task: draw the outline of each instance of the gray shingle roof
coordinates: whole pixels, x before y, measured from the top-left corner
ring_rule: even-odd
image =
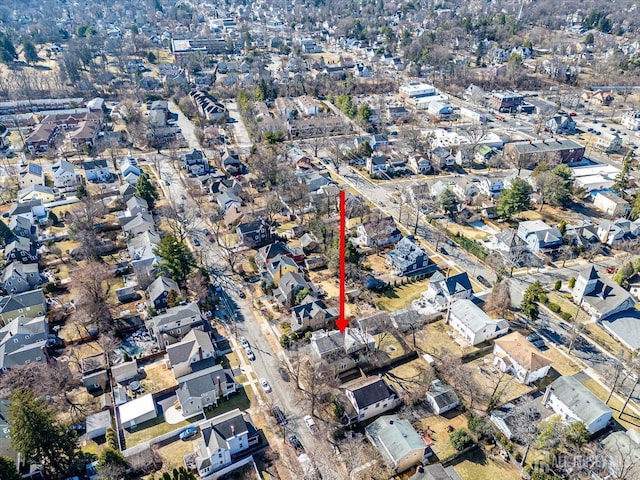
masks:
[[[577,379],[572,376],[561,376],[549,385],[549,387],[554,396],[560,400],[571,412],[587,425],[588,425],[602,415],[608,413],[612,413],[611,409]]]
[[[350,390],[353,394],[354,398],[359,409],[361,410],[365,407],[376,404],[378,402],[387,399],[394,393],[382,378],[374,377],[374,380],[368,379],[364,384],[351,386],[344,385],[345,390]]]

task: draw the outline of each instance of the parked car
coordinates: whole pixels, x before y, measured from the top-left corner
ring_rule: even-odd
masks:
[[[285,382],[289,382],[290,381],[290,377],[288,371],[283,367],[279,367],[278,371],[281,377]]]
[[[541,339],[541,336],[537,333],[533,332],[535,333],[533,333],[526,337],[529,342],[532,342],[537,341]]]
[[[297,455],[302,455],[305,451],[305,450],[302,444],[298,438],[294,435],[290,435],[288,439],[290,444],[295,450]]]
[[[259,381],[260,384],[263,389],[266,393],[270,393],[272,389],[268,381],[264,378],[260,378]]]
[[[443,247],[442,246],[440,247],[439,248],[440,253],[444,255],[448,255],[448,254],[447,250]]]
[[[319,430],[314,420],[309,414],[304,417],[304,421],[307,426],[312,434],[316,434]]]
[[[606,273],[609,274],[614,274],[616,270],[616,267],[611,266],[606,269]]]
[[[278,424],[281,426],[287,425],[288,421],[285,415],[282,411],[278,406],[274,406],[273,409],[273,414],[276,419]]]
[[[250,349],[248,350],[246,350],[247,356],[247,358],[251,361],[255,361],[256,357],[255,358],[255,353]]]
[[[243,299],[247,298],[246,297],[246,293],[245,295],[244,291],[241,290],[238,292],[238,296]]]
[[[248,341],[245,337],[241,337],[241,346],[246,349],[250,347],[250,345]]]
[[[489,288],[492,286],[490,282],[484,277],[482,275],[478,275],[477,278],[478,281],[484,286],[488,288]]]
[[[192,239],[194,246],[198,247],[200,246],[200,242],[197,238],[197,237],[193,236],[195,237],[192,237]]]
[[[197,427],[188,427],[179,434],[180,441],[181,440],[185,441],[197,435],[198,432]]]
[[[533,342],[532,343],[538,350],[543,351],[547,350],[548,348],[543,339],[540,339]]]

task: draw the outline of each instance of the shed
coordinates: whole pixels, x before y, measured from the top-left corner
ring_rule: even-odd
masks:
[[[106,429],[112,427],[112,420],[110,410],[107,410],[86,416],[86,431],[88,438],[93,439],[106,435]]]
[[[120,415],[121,422],[124,428],[134,428],[139,424],[156,418],[157,414],[155,402],[151,393],[150,393],[128,402],[118,407]]]
[[[112,376],[114,380],[118,383],[122,383],[132,379],[136,378],[138,373],[137,360],[134,360],[127,362],[122,363],[111,368]]]

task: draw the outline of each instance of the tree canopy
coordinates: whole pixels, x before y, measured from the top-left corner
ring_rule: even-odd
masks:
[[[136,185],[136,195],[145,200],[147,203],[150,210],[155,206],[155,202],[158,200],[159,196],[158,192],[154,184],[144,174],[139,176]]]
[[[437,198],[437,202],[441,209],[446,212],[452,217],[456,214],[458,207],[458,202],[457,198],[453,192],[448,187],[439,194]]]
[[[0,455],[0,478],[4,480],[21,480],[22,478],[17,469],[15,462],[11,459],[7,457]]]
[[[10,397],[8,422],[11,430],[11,442],[14,449],[22,453],[27,460],[42,462],[46,474],[51,478],[62,478],[66,477],[77,454],[77,441],[75,433],[66,425],[59,422],[53,409],[38,399],[32,390],[14,389]]]
[[[37,63],[40,59],[36,47],[31,41],[27,40],[23,42],[23,51],[25,59],[27,63]]]
[[[163,237],[154,252],[163,259],[162,266],[166,268],[173,279],[180,284],[184,284],[189,273],[196,264],[196,260],[185,242],[180,240],[170,233]]]
[[[531,187],[526,181],[519,178],[513,180],[511,187],[504,190],[499,199],[496,206],[496,211],[499,217],[506,220],[511,218],[514,215],[529,208],[530,202]]]

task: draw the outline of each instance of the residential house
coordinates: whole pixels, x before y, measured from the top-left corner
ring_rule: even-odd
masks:
[[[193,329],[181,341],[168,346],[166,349],[168,362],[176,379],[178,379],[195,371],[211,366],[215,359],[216,355],[216,351],[208,332]]]
[[[34,318],[44,316],[47,310],[47,302],[42,289],[36,289],[16,294],[0,297],[0,322],[3,326],[17,318]]]
[[[45,179],[43,170],[41,166],[37,164],[33,163],[29,163],[25,169],[19,173],[19,189],[25,189],[34,185],[45,186]]]
[[[8,294],[21,293],[34,288],[42,283],[42,278],[39,271],[39,267],[37,263],[25,264],[18,262],[13,262],[6,267],[2,272],[0,283],[4,291]]]
[[[20,215],[16,216],[11,216],[8,226],[14,236],[18,237],[22,237],[30,239],[35,239],[36,228],[33,224],[33,220],[25,216]]]
[[[311,340],[311,356],[315,363],[329,369],[333,373],[337,375],[345,374],[357,366],[359,357],[369,351],[375,348],[375,338],[367,332],[363,332],[359,329],[355,328],[347,328],[343,334],[338,330],[319,330],[312,333]]]
[[[504,188],[504,183],[502,178],[498,178],[482,177],[477,184],[477,188],[479,192],[484,195],[493,199],[499,197],[502,192]]]
[[[629,203],[614,193],[609,191],[598,191],[594,198],[594,206],[603,212],[609,215],[619,217],[624,217],[629,214],[631,208]]]
[[[260,437],[258,432],[251,422],[249,416],[238,409],[235,409],[215,417],[200,425],[200,433],[201,437],[198,441],[196,452],[197,457],[195,466],[199,477],[204,480],[210,480],[214,478],[213,473],[231,464],[234,456],[238,455],[252,447],[260,443]]]
[[[235,153],[227,151],[222,157],[221,161],[223,170],[228,174],[233,176],[242,174],[244,167],[239,158]]]
[[[500,92],[492,92],[489,98],[489,106],[498,111],[504,113],[509,113],[517,111],[524,103],[524,98],[522,94],[509,91],[504,91]],[[510,55],[510,50],[506,50],[507,60]]]
[[[384,379],[377,376],[355,380],[344,384],[341,388],[350,403],[344,407],[350,406],[352,408],[345,408],[345,415],[341,422],[344,424],[359,423],[378,416],[388,411],[392,410],[401,404],[401,400],[394,387],[386,383]]]
[[[378,155],[372,155],[366,159],[366,167],[367,171],[370,175],[375,176],[383,172],[387,172],[388,168],[387,159],[386,155],[382,154]]]
[[[95,182],[99,183],[111,181],[112,175],[110,171],[106,159],[95,159],[97,160],[86,161],[82,163],[82,167],[85,173],[85,177],[88,182]]]
[[[589,103],[597,105],[608,106],[613,102],[614,98],[611,91],[603,90],[597,90],[595,91],[588,91],[583,93],[582,99]]]
[[[526,411],[529,418],[537,424],[552,415],[552,412],[544,406],[540,398],[528,400],[522,398],[517,405],[511,402],[509,402],[491,411],[489,417],[490,421],[510,440],[515,441],[527,441],[518,435],[522,421],[522,411]]]
[[[546,122],[546,126],[552,133],[557,134],[574,134],[576,131],[576,123],[572,116],[556,114],[550,119]]]
[[[207,331],[208,323],[202,314],[196,302],[191,303],[170,308],[169,307],[165,313],[148,318],[145,323],[147,329],[158,342],[161,349],[164,349],[166,345],[170,345],[179,341],[192,329]]]
[[[52,165],[52,174],[55,188],[62,189],[66,189],[75,188],[80,183],[80,179],[75,170],[75,165],[66,160],[61,159]]]
[[[48,324],[45,316],[39,316],[34,318],[22,317],[13,319],[0,329],[0,371],[34,363],[44,363],[48,361],[47,341],[49,334]]]
[[[615,153],[620,151],[622,147],[622,137],[616,133],[604,132],[602,135],[599,135],[594,148],[608,154],[611,153]]]
[[[365,428],[365,433],[370,442],[375,446],[395,473],[401,473],[418,464],[423,463],[427,446],[422,437],[417,433],[408,420],[400,418],[396,415],[384,415],[377,419]]]
[[[421,275],[436,269],[435,264],[430,264],[428,255],[425,250],[418,246],[411,237],[404,237],[396,244],[396,248],[388,253],[385,261],[394,271],[397,276],[412,276]]]
[[[248,248],[257,248],[269,244],[275,239],[272,235],[271,226],[268,221],[262,218],[258,218],[257,220],[250,222],[242,223],[235,229],[238,237],[238,243]]]
[[[497,154],[497,150],[493,148],[489,145],[484,144],[478,145],[475,151],[474,158],[476,162],[482,165],[487,164],[491,158]]]
[[[418,466],[416,472],[407,480],[462,480],[462,478],[458,475],[453,466],[443,467],[443,465],[439,463],[422,466]]]
[[[289,272],[280,277],[277,287],[273,292],[273,295],[278,304],[282,307],[292,308],[294,305],[299,292],[306,289],[306,292],[314,294],[317,291],[313,284],[305,279],[300,273],[294,272]]]
[[[444,384],[439,380],[434,380],[430,388],[426,393],[426,397],[427,401],[435,413],[438,415],[445,413],[459,406],[460,405],[460,401],[454,389],[449,385]]]
[[[133,359],[133,360],[125,362],[120,363],[116,365],[111,366],[111,375],[114,381],[119,384],[125,384],[138,378],[139,372],[137,359]],[[142,367],[139,368],[143,371],[145,370]]]
[[[599,224],[597,230],[597,234],[601,242],[610,246],[614,246],[624,240],[636,238],[640,232],[638,219],[633,222],[625,218],[619,218],[614,221],[604,221]]]
[[[378,248],[397,243],[402,238],[402,234],[397,227],[395,221],[392,216],[386,217],[380,217],[366,223],[358,225],[357,230],[357,235],[355,242],[361,246],[372,248]]]
[[[53,188],[41,185],[32,185],[18,191],[18,202],[28,202],[36,200],[41,200],[45,203],[50,203],[56,200],[57,196],[55,191]]]
[[[150,284],[146,291],[147,300],[150,307],[154,308],[157,311],[164,311],[167,307],[167,296],[172,289],[178,296],[180,292],[178,284],[172,279],[163,275],[161,275]]]
[[[578,276],[572,291],[573,301],[590,314],[592,319],[601,321],[615,314],[635,307],[636,302],[632,295],[600,271],[595,266],[591,265],[582,270]]]
[[[455,166],[455,158],[452,154],[450,150],[444,147],[440,146],[431,151],[431,156],[433,164],[437,166],[439,170],[440,169],[447,168],[451,168]],[[437,195],[434,192],[433,195]]]
[[[301,273],[298,265],[291,256],[283,255],[278,255],[266,264],[265,272],[273,281],[277,285],[282,277],[283,276],[288,273]]]
[[[56,125],[39,123],[34,129],[30,135],[25,139],[24,143],[28,150],[32,153],[46,152],[54,143],[57,135],[59,131],[59,127]]]
[[[121,177],[124,182],[134,185],[137,183],[138,179],[142,172],[137,162],[134,158],[130,157],[125,157],[121,159],[118,165]]]
[[[278,257],[287,256],[293,258],[294,255],[292,250],[285,244],[278,241],[260,248],[257,250],[255,257],[255,262],[259,272],[266,272],[268,264]]]
[[[326,330],[333,327],[338,317],[338,311],[334,308],[328,308],[323,301],[312,296],[308,295],[300,304],[293,307],[291,313],[291,330],[294,332],[309,330],[313,331],[322,329]]]
[[[139,235],[149,231],[155,231],[155,225],[152,214],[148,212],[141,212],[134,216],[119,217],[119,221],[124,233],[130,236]]]
[[[598,237],[597,228],[591,220],[584,220],[574,224],[567,224],[565,234],[564,236],[567,244],[577,246],[582,246],[584,247],[594,243],[600,243],[600,238]]]
[[[151,279],[155,278],[156,271],[156,267],[161,261],[154,252],[155,249],[160,242],[160,237],[154,230],[148,230],[127,240],[127,249],[130,255],[132,268],[140,286],[144,286],[147,279]]]
[[[300,243],[303,250],[308,252],[312,252],[318,248],[320,244],[318,238],[312,233],[308,232],[303,234],[300,238]]]
[[[517,234],[527,245],[530,251],[537,254],[546,250],[550,250],[558,248],[562,245],[563,241],[562,235],[556,227],[551,227],[541,220],[534,220],[519,222]]]
[[[467,273],[463,272],[446,278],[441,272],[437,271],[430,279],[429,285],[429,289],[421,295],[425,298],[439,310],[444,310],[454,301],[460,299],[470,299],[473,295],[473,291],[470,280]]]
[[[35,199],[30,201],[17,203],[13,204],[9,211],[10,218],[19,216],[27,218],[32,224],[36,221],[40,223],[45,223],[47,220],[48,213],[41,199]]]
[[[68,134],[71,145],[76,151],[84,151],[88,147],[89,149],[94,147],[100,134],[101,125],[99,121],[91,120],[84,120],[79,122],[77,128]]]
[[[184,155],[183,160],[183,164],[187,170],[191,174],[202,175],[210,172],[210,166],[208,161],[205,155],[202,150],[198,150],[194,149],[193,151]]]
[[[570,423],[583,422],[589,433],[593,435],[605,428],[612,417],[612,410],[576,378],[572,376],[561,376],[551,383],[545,392],[543,403],[562,417],[564,421]]]
[[[107,429],[112,428],[113,419],[109,410],[105,410],[93,414],[87,415],[85,420],[86,432],[87,437],[91,440],[97,439],[100,437],[105,437]]]
[[[299,107],[299,111],[302,115],[309,116],[317,115],[319,110],[318,111],[318,106],[314,99],[307,95],[296,98],[297,107]]]
[[[453,192],[460,201],[468,205],[472,203],[475,197],[479,192],[478,186],[478,182],[475,182],[468,178],[464,177],[460,179],[453,185],[452,190]]]
[[[413,154],[409,156],[408,165],[411,170],[416,174],[428,174],[432,169],[430,161],[426,158],[420,155]]]
[[[179,385],[176,394],[182,414],[185,418],[189,418],[197,414],[203,413],[205,408],[213,405],[217,406],[221,398],[228,399],[229,395],[237,391],[237,385],[231,369],[224,369],[220,364],[214,364],[213,366],[187,374],[178,378]]]
[[[583,158],[585,151],[585,146],[578,143],[573,140],[565,138],[555,138],[535,141],[531,140],[527,141],[515,142],[505,144],[503,153],[505,158],[518,168],[533,168],[544,160],[553,162],[566,164],[578,162]]]
[[[621,119],[621,125],[630,130],[635,131],[640,130],[640,111],[636,110],[623,113]]]
[[[205,91],[201,90],[192,90],[189,94],[199,111],[207,120],[217,122],[223,122],[226,118],[228,113],[225,106],[215,98]]]
[[[145,213],[149,210],[147,201],[144,199],[136,195],[132,195],[126,202],[126,215],[132,217],[137,215],[141,213]]]
[[[30,239],[22,237],[13,237],[15,238],[4,247],[3,257],[6,263],[10,263],[15,261],[23,263],[38,263],[38,256],[35,247],[30,240]]]
[[[118,188],[118,192],[121,197],[122,197],[122,201],[126,204],[130,198],[136,195],[137,193],[136,187],[133,185],[125,182]]]
[[[496,320],[492,319],[478,306],[468,299],[459,299],[451,304],[449,313],[448,322],[458,333],[464,340],[473,345],[488,341],[505,334],[509,328],[509,324],[503,319]]]
[[[378,150],[389,145],[390,144],[388,136],[385,134],[376,134],[372,135],[370,140],[370,144],[373,150]]]
[[[494,358],[494,364],[503,372],[510,372],[521,383],[528,385],[544,378],[548,373],[552,363],[553,362],[541,353],[519,332],[514,332],[495,340],[493,352]]]
[[[242,199],[231,190],[224,190],[216,197],[216,201],[222,210],[225,214],[229,209],[233,208],[237,208],[241,207],[243,203]]]

